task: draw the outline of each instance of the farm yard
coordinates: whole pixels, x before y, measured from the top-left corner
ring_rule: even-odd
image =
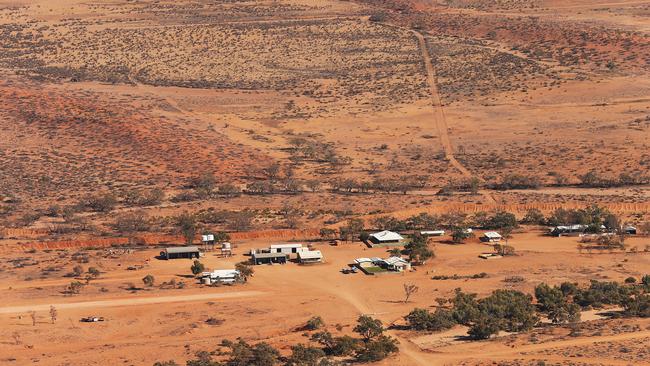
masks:
[[[156,1],[0,0],[0,286],[2,291],[0,364],[82,365],[115,364],[157,366],[296,365],[612,365],[645,364],[648,360],[650,281],[650,5],[647,1],[577,0],[278,0]]]
[[[165,359],[183,360],[192,357],[197,351],[209,349],[222,339],[237,335],[253,342],[265,341],[277,346],[282,354],[290,353],[289,345],[306,341],[312,332],[301,330],[302,324],[315,315],[322,317],[328,329],[336,334],[349,333],[359,313],[369,314],[394,327],[390,334],[404,343],[435,351],[439,357],[430,364],[473,364],[483,354],[505,360],[527,359],[554,360],[569,354],[577,362],[595,357],[588,352],[604,342],[611,345],[601,362],[643,356],[643,349],[635,348],[647,333],[648,322],[643,319],[611,319],[599,315],[592,318],[586,312],[577,332],[574,325],[535,328],[531,333],[501,336],[487,344],[466,339],[460,325],[448,332],[425,334],[406,328],[403,317],[414,308],[436,309],[434,299],[454,296],[454,289],[460,287],[466,292],[487,296],[493,289],[504,288],[532,293],[539,283],[557,283],[568,280],[583,284],[592,280],[621,282],[630,275],[640,279],[647,269],[648,253],[580,253],[575,250],[576,237],[547,238],[532,227],[510,239],[517,249],[517,255],[502,258],[497,262],[481,260],[477,255],[490,247],[474,239],[460,245],[446,244],[447,237],[434,238],[429,245],[436,251],[436,257],[413,271],[381,276],[366,276],[361,273],[343,275],[337,270],[359,256],[385,256],[386,248],[369,248],[358,242],[330,246],[325,242],[312,242],[312,246],[325,254],[327,262],[314,266],[299,266],[295,264],[254,266],[254,273],[246,283],[213,287],[199,284],[191,275],[192,259],[154,260],[159,250],[154,248],[54,249],[29,252],[29,261],[25,253],[3,254],[2,281],[7,286],[0,314],[10,324],[2,330],[3,340],[15,337],[16,342],[7,346],[4,360],[12,363],[34,362],[56,364],[69,362],[92,363],[105,359],[138,364],[151,364],[162,357],[151,344],[167,344]],[[226,268],[246,259],[249,249],[268,245],[268,240],[237,240],[232,257],[220,257],[217,251],[208,251],[199,259],[206,269]],[[61,291],[77,276],[77,267],[98,269],[100,274],[86,283],[77,294],[66,294]],[[101,325],[77,325],[78,317],[96,314],[106,319]],[[37,339],[44,336],[54,340],[65,339],[69,346],[68,350],[42,344]],[[420,289],[405,303],[402,288],[404,283],[416,285]],[[410,364],[409,354],[400,353],[388,361]],[[53,323],[49,320],[48,309],[53,304],[58,310],[58,319]],[[156,279],[153,286],[143,285],[141,280],[147,274]],[[629,238],[630,246],[647,242],[647,238]],[[36,312],[36,326],[27,315],[32,309]],[[558,254],[567,260],[561,263],[555,259]],[[516,283],[510,279],[519,274],[523,274]],[[459,337],[447,337],[454,331]],[[275,322],[266,321],[271,315]]]

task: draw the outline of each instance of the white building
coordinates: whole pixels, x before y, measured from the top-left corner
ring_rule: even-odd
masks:
[[[289,254],[296,253],[302,250],[303,246],[303,245],[299,243],[294,243],[296,244],[274,244],[270,246],[270,253],[278,253]]]
[[[405,239],[399,234],[391,231],[386,230],[376,233],[370,234],[369,238],[372,243],[377,244],[391,244],[400,243]]]
[[[445,231],[443,230],[430,230],[426,231],[421,231],[420,234],[426,236],[441,236],[445,235]]]
[[[212,272],[202,272],[201,279],[202,283],[209,285],[215,283],[232,283],[236,282],[240,275],[239,271],[232,269],[226,269],[224,270],[215,270]]]
[[[483,242],[497,243],[498,241],[499,243],[502,238],[502,237],[498,232],[490,231],[492,232],[487,232],[483,234],[483,236],[479,239]]]
[[[384,263],[385,268],[391,271],[403,272],[405,270],[409,270],[411,269],[411,265],[409,262],[402,258],[393,256],[383,260],[383,265]]]
[[[322,262],[323,258],[321,251],[317,250],[310,251],[308,250],[302,250],[298,252],[297,253],[297,258],[300,264],[305,264],[318,263]]]

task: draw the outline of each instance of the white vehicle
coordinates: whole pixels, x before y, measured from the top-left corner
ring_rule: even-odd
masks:
[[[102,317],[91,316],[89,317],[85,317],[80,320],[82,322],[103,322],[105,319]]]

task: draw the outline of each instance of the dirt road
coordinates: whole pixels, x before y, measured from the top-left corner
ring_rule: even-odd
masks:
[[[437,132],[444,150],[446,158],[452,166],[462,173],[461,174],[467,178],[472,178],[473,174],[455,158],[448,130],[449,129],[437,84],[437,76],[431,60],[425,37],[420,32],[412,31],[418,41],[427,74],[427,79],[430,91],[432,104],[434,120]],[[485,191],[480,191],[485,199],[486,203],[497,203],[491,194]],[[480,177],[477,178],[482,181]]]
[[[239,291],[227,293],[206,293],[190,295],[158,296],[160,297],[144,297],[126,298],[97,301],[86,301],[48,304],[26,305],[4,307],[0,308],[0,314],[24,313],[31,311],[48,311],[52,305],[60,310],[65,309],[99,308],[123,306],[130,306],[179,302],[192,302],[209,300],[228,299],[263,295],[265,292],[255,291]]]
[[[453,166],[461,172],[465,177],[471,177],[472,175],[466,168],[455,159],[453,152],[453,148],[451,144],[448,132],[448,127],[445,114],[438,89],[437,84],[437,77],[431,59],[424,36],[420,33],[416,31],[412,31],[418,40],[422,54],[423,59],[426,69],[428,82],[432,101],[432,105],[434,113],[434,119],[440,140],[445,152],[445,156]]]

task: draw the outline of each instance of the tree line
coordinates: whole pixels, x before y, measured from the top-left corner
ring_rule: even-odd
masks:
[[[581,311],[606,306],[620,306],[624,309],[619,316],[650,318],[650,275],[646,275],[638,282],[633,278],[626,279],[625,283],[591,281],[588,286],[582,287],[575,283],[565,282],[555,286],[542,283],[535,288],[535,304],[532,296],[516,290],[502,289],[495,290],[487,297],[478,299],[476,294],[466,293],[459,289],[455,289],[455,297],[448,299],[437,299],[438,306],[435,311],[417,308],[404,317],[409,328],[419,331],[439,331],[449,329],[458,324],[468,326],[468,335],[473,339],[487,339],[501,331],[514,332],[522,332],[530,330],[538,324],[543,315],[554,324],[579,323]]]
[[[220,344],[218,350],[212,352],[202,351],[198,352],[194,358],[186,361],[187,366],[246,366],[250,365],[259,366],[342,366],[352,361],[364,363],[380,361],[398,352],[398,341],[385,333],[386,329],[381,321],[366,315],[362,315],[358,319],[353,331],[358,337],[348,335],[336,336],[326,329],[322,318],[317,316],[313,317],[299,330],[310,332],[309,339],[312,343],[299,343],[291,346],[291,354],[283,356],[278,349],[266,342],[251,344],[240,338],[233,341],[224,339]],[[174,361],[155,362],[153,366],[180,366]]]

